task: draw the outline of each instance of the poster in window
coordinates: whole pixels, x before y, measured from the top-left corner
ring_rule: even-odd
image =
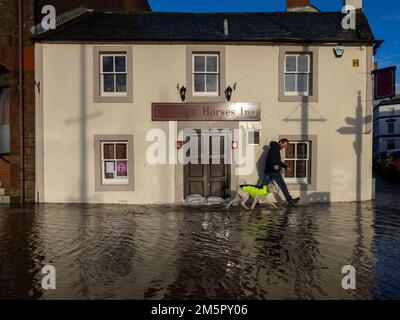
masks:
[[[106,162],[105,163],[105,178],[108,179],[114,179],[115,169],[115,163],[113,162],[108,161]]]
[[[127,161],[118,161],[117,164],[117,176],[120,177],[127,177],[128,175],[128,166]]]

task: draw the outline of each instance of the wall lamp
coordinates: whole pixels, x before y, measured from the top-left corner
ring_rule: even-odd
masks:
[[[230,86],[227,87],[225,91],[226,98],[228,102],[231,101],[232,94],[235,90],[236,91],[237,84],[236,82],[233,86],[233,88]]]
[[[338,58],[341,58],[343,55],[345,51],[345,48],[341,45],[337,45],[334,49],[335,56]]]
[[[178,82],[177,87],[177,89],[180,95],[182,101],[183,103],[186,99],[186,96],[187,90],[185,86],[184,85],[180,86]]]

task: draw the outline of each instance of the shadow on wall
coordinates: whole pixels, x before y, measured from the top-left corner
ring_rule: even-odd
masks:
[[[361,160],[363,137],[363,124],[371,121],[371,117],[363,117],[363,112],[361,92],[359,90],[357,98],[357,102],[355,116],[354,118],[348,117],[345,120],[347,127],[343,127],[337,130],[337,132],[343,135],[354,135],[355,139],[353,143],[353,148],[356,155],[356,200],[357,202],[361,201]]]
[[[358,91],[355,114],[354,118],[347,117],[345,121],[348,126],[338,129],[337,132],[343,135],[353,135],[355,136],[353,144],[354,151],[356,155],[356,202],[357,200],[355,218],[357,239],[352,258],[350,263],[359,271],[363,262],[368,258],[363,247],[364,235],[362,225],[363,218],[362,216],[361,199],[362,201],[361,192],[362,175],[361,164],[361,155],[363,150],[362,146],[363,142],[363,127],[364,123],[368,123],[372,120],[371,116],[363,117],[363,111],[361,91]]]
[[[262,184],[264,179],[265,169],[268,152],[270,148],[270,146],[269,145],[265,145],[263,148],[263,151],[261,155],[258,160],[257,159],[256,165],[258,176],[257,185],[261,185]]]
[[[103,112],[99,111],[95,111],[91,113],[87,113],[88,105],[87,107],[88,101],[87,91],[88,89],[87,84],[86,65],[87,67],[86,58],[86,47],[81,45],[81,49],[80,56],[81,54],[80,71],[81,71],[80,78],[80,112],[78,117],[68,119],[64,122],[66,126],[73,125],[78,125],[80,146],[80,190],[79,203],[86,203],[88,199],[88,186],[87,177],[88,173],[87,170],[91,167],[87,165],[88,160],[88,142],[87,131],[88,121],[92,120],[97,119],[103,116]]]

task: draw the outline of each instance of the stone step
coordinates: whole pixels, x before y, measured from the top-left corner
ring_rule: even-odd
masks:
[[[5,190],[4,188],[0,188],[0,196],[5,196],[6,195]]]
[[[0,196],[0,204],[10,204],[10,196]]]

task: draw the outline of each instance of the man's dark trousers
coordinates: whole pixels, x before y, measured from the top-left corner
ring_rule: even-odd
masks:
[[[281,173],[277,172],[275,173],[270,173],[266,175],[265,176],[264,178],[263,185],[267,185],[273,181],[275,181],[278,185],[279,187],[282,191],[287,201],[290,202],[293,200],[289,192],[286,184],[283,178]]]

